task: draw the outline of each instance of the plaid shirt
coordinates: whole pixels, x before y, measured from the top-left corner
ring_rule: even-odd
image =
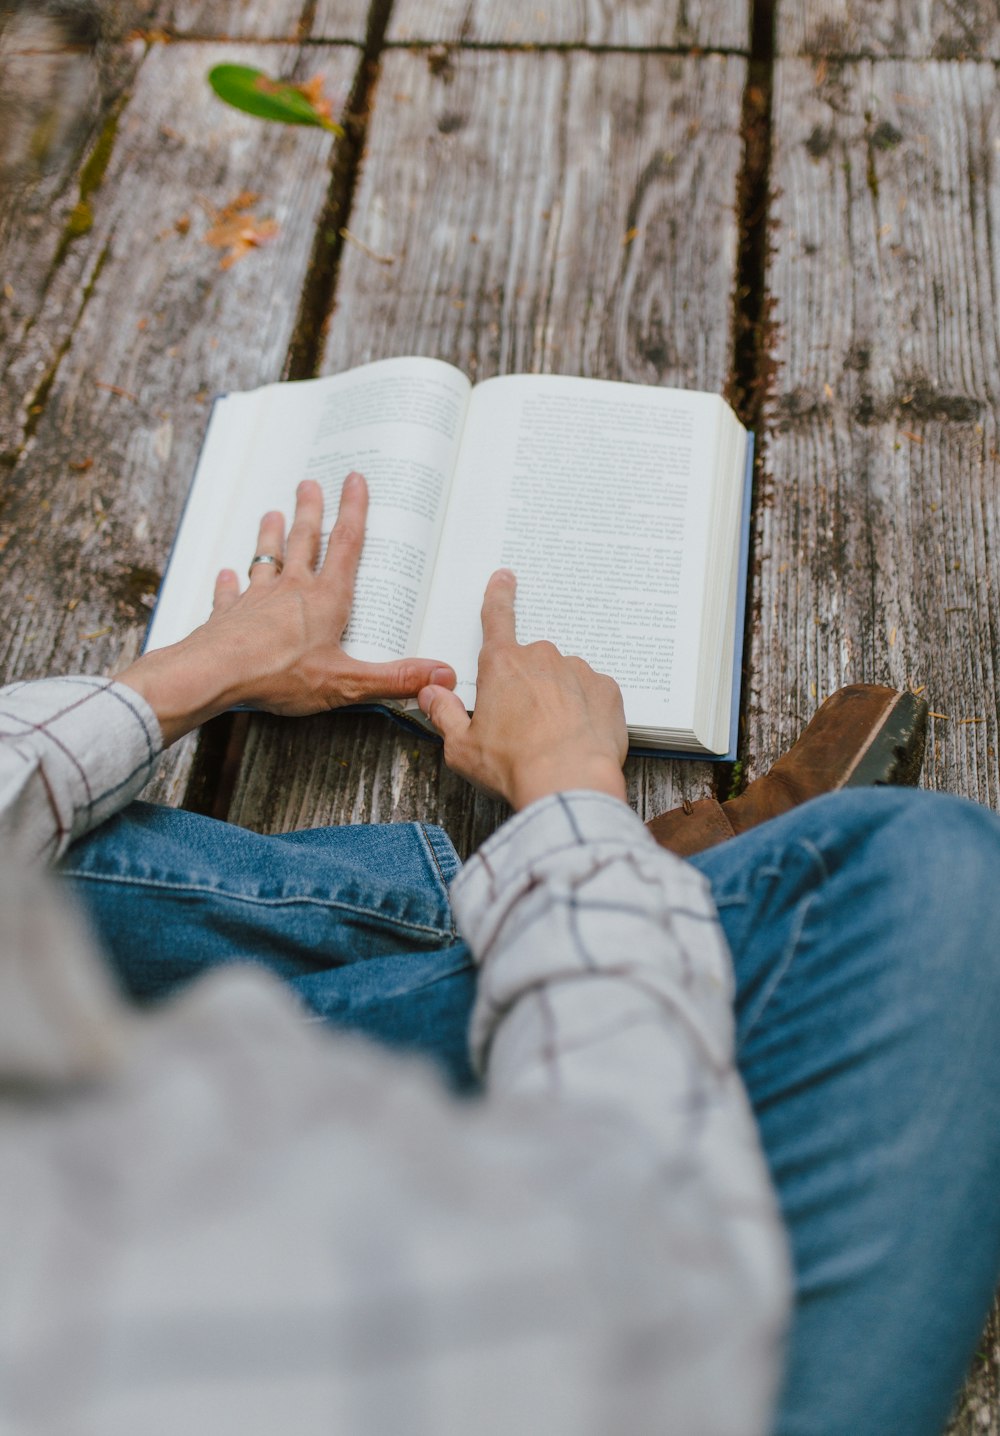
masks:
[[[706,884],[694,869],[660,850],[624,804],[584,792],[547,798],[510,820],[465,867],[452,888],[457,920],[482,969],[470,1040],[488,1089],[484,1101],[454,1101],[425,1066],[309,1024],[277,982],[254,968],[219,970],[150,1014],[123,1006],[81,930],[39,865],[0,864],[0,1273],[0,1431],[50,1436],[267,1435],[412,1436],[756,1433],[767,1430],[790,1294],[785,1240],[733,1050],[732,969]],[[155,716],[131,690],[101,679],[67,678],[0,690],[0,816],[6,853],[50,857],[135,795],[161,746]]]

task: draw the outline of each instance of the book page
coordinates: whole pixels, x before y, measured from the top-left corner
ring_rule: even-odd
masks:
[[[367,661],[384,661],[414,652],[452,479],[471,386],[462,372],[436,360],[406,358],[382,361],[322,379],[274,385],[219,400],[146,647],[159,647],[184,635],[209,615],[215,574],[221,567],[232,567],[244,581],[262,512],[280,508],[291,522],[297,484],[306,477],[318,480],[325,494],[323,551],[336,515],[342,481],[353,468],[364,474],[369,483],[370,507],[365,543],[345,646],[352,655]]]
[[[613,676],[622,687],[629,726],[681,730],[692,727],[712,473],[716,467],[721,399],[711,395],[553,376],[514,376],[486,382],[474,390],[430,603],[420,642],[458,666],[461,696],[473,707],[477,656],[481,640],[479,606],[486,579],[497,566],[509,565],[518,576],[517,630],[522,643],[545,637]]]

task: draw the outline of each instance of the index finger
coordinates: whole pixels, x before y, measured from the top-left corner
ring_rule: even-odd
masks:
[[[516,630],[514,602],[516,591],[516,577],[510,569],[502,568],[493,573],[486,586],[481,614],[484,643],[495,642],[516,642]]]

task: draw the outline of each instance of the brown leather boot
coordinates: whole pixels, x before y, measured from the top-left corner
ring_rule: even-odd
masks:
[[[684,857],[701,852],[821,794],[847,787],[879,785],[915,785],[920,773],[926,735],[928,705],[913,694],[875,685],[846,685],[825,700],[795,744],[763,776],[750,784],[742,795],[722,803],[710,798],[687,803],[650,819],[646,825],[661,845]]]

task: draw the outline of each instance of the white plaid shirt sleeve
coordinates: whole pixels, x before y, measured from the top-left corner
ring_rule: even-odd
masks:
[[[163,745],[157,719],[147,703],[132,689],[110,679],[80,675],[12,684],[0,689],[0,836],[8,850],[26,859],[57,859],[71,842],[105,820],[134,798],[150,778]]]
[[[711,1432],[716,1436],[757,1436],[768,1429],[790,1292],[784,1238],[750,1110],[733,1060],[732,973],[708,893],[696,871],[659,850],[625,806],[594,793],[539,802],[503,827],[469,864],[452,889],[459,923],[482,969],[471,1037],[488,1089],[485,1101],[457,1103],[424,1067],[308,1022],[276,980],[248,966],[218,971],[147,1013],[123,1006],[46,876],[0,865],[0,1171],[0,1428],[6,1431],[207,1432],[217,1435],[467,1436],[467,1432],[592,1436]],[[8,688],[0,740],[0,826],[20,852],[49,857],[129,798],[145,779],[160,747],[154,718],[128,689],[91,678]]]
[[[670,1373],[669,1416],[663,1429],[679,1431],[756,1430],[766,1419],[788,1306],[789,1272],[784,1233],[749,1103],[735,1062],[732,965],[706,880],[695,868],[661,849],[629,808],[604,794],[557,794],[517,815],[474,856],[452,886],[456,917],[481,966],[472,1030],[473,1055],[494,1096],[543,1096],[565,1113],[603,1113],[616,1132],[611,1175],[590,1175],[607,1199],[627,1167],[629,1186],[620,1222],[631,1232],[632,1294],[645,1289],[637,1266],[651,1259],[658,1289],[650,1304],[665,1324],[685,1335],[660,1354]]]

